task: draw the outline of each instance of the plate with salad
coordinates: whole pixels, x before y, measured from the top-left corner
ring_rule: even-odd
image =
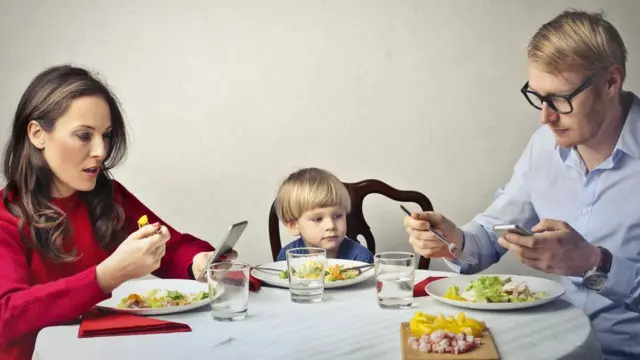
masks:
[[[565,292],[564,286],[557,282],[542,278],[526,276],[493,274],[481,275],[463,275],[446,278],[431,282],[425,289],[428,294],[442,302],[456,306],[466,308],[485,310],[509,310],[533,307],[548,303],[562,296]]]
[[[193,280],[171,279],[145,279],[143,280],[132,280],[124,283],[112,292],[112,297],[97,304],[96,307],[103,310],[140,315],[158,315],[176,313],[195,309],[207,305],[211,301],[208,285]],[[224,292],[224,288],[218,284],[214,289],[214,298],[219,297]]]
[[[340,259],[327,259],[327,265],[325,271],[324,278],[325,288],[337,288],[357,284],[374,276],[373,264],[368,264],[364,262]],[[287,288],[289,287],[289,283],[287,267],[287,260],[264,264],[252,269],[251,274],[256,278],[269,285]],[[300,276],[311,278],[317,278],[321,276],[322,268],[322,264],[311,260],[294,269]],[[359,269],[349,270],[351,268],[365,266],[367,264],[372,266]]]

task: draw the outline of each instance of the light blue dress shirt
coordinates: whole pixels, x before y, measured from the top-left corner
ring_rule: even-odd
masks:
[[[591,243],[607,248],[614,256],[606,287],[600,293],[584,288],[581,277],[561,277],[561,281],[567,290],[566,298],[585,311],[591,320],[606,359],[640,359],[640,146],[640,100],[636,95],[629,93],[634,99],[619,139],[611,156],[596,168],[587,173],[584,164],[575,150],[557,146],[552,131],[546,126],[541,128],[533,135],[515,167],[511,180],[498,191],[492,204],[472,221],[461,227],[464,232],[463,251],[477,256],[479,263],[475,266],[455,262],[447,262],[452,269],[458,272],[468,274],[482,271],[500,259],[507,251],[497,243],[497,236],[492,229],[495,224],[517,224],[530,228],[544,218],[565,221]]]

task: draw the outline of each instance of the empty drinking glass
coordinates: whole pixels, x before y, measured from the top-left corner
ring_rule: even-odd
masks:
[[[399,309],[411,307],[413,302],[413,291],[415,272],[415,256],[413,253],[401,252],[384,252],[375,254],[374,259],[375,271],[377,282],[377,296],[379,307],[386,309]]]
[[[323,301],[325,272],[327,263],[326,250],[321,248],[295,248],[286,251],[289,283],[291,298],[292,301],[298,303],[316,303]]]
[[[214,320],[225,321],[235,321],[247,318],[248,308],[249,284],[249,272],[250,268],[248,264],[236,262],[221,262],[212,264],[207,271],[207,277],[209,289],[211,313]]]

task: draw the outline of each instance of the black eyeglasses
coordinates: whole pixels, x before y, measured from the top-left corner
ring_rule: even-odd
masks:
[[[548,95],[542,95],[530,89],[529,88],[529,82],[527,81],[521,89],[521,92],[532,106],[538,110],[542,110],[543,104],[546,102],[549,107],[554,111],[560,114],[568,114],[574,111],[572,99],[591,86],[597,74],[595,73],[591,75],[569,95],[558,95],[554,94]]]

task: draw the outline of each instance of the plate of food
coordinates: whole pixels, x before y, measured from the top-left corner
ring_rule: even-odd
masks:
[[[171,279],[145,279],[125,282],[112,292],[112,297],[97,304],[96,307],[102,310],[140,315],[158,315],[176,313],[195,309],[208,304],[211,300],[208,285],[193,280]],[[225,289],[219,284],[214,287],[214,298],[220,297]]]
[[[417,360],[453,358],[498,360],[499,356],[492,336],[484,322],[467,316],[465,313],[460,313],[455,316],[444,314],[431,315],[420,312],[416,312],[409,322],[403,322],[400,327],[402,360]]]
[[[508,310],[526,308],[542,305],[561,297],[565,292],[564,286],[557,282],[551,280],[535,277],[525,276],[493,274],[485,275],[464,275],[446,278],[434,281],[427,285],[425,289],[428,294],[442,302],[459,307],[483,310]]]
[[[327,259],[327,265],[325,271],[325,288],[335,288],[349,286],[366,280],[374,276],[373,264],[353,260],[333,259]],[[289,284],[287,265],[287,261],[279,261],[277,262],[263,264],[252,269],[251,274],[256,278],[263,282],[273,286],[288,288]],[[296,271],[306,277],[320,277],[323,266],[319,263],[312,260],[300,266]]]

